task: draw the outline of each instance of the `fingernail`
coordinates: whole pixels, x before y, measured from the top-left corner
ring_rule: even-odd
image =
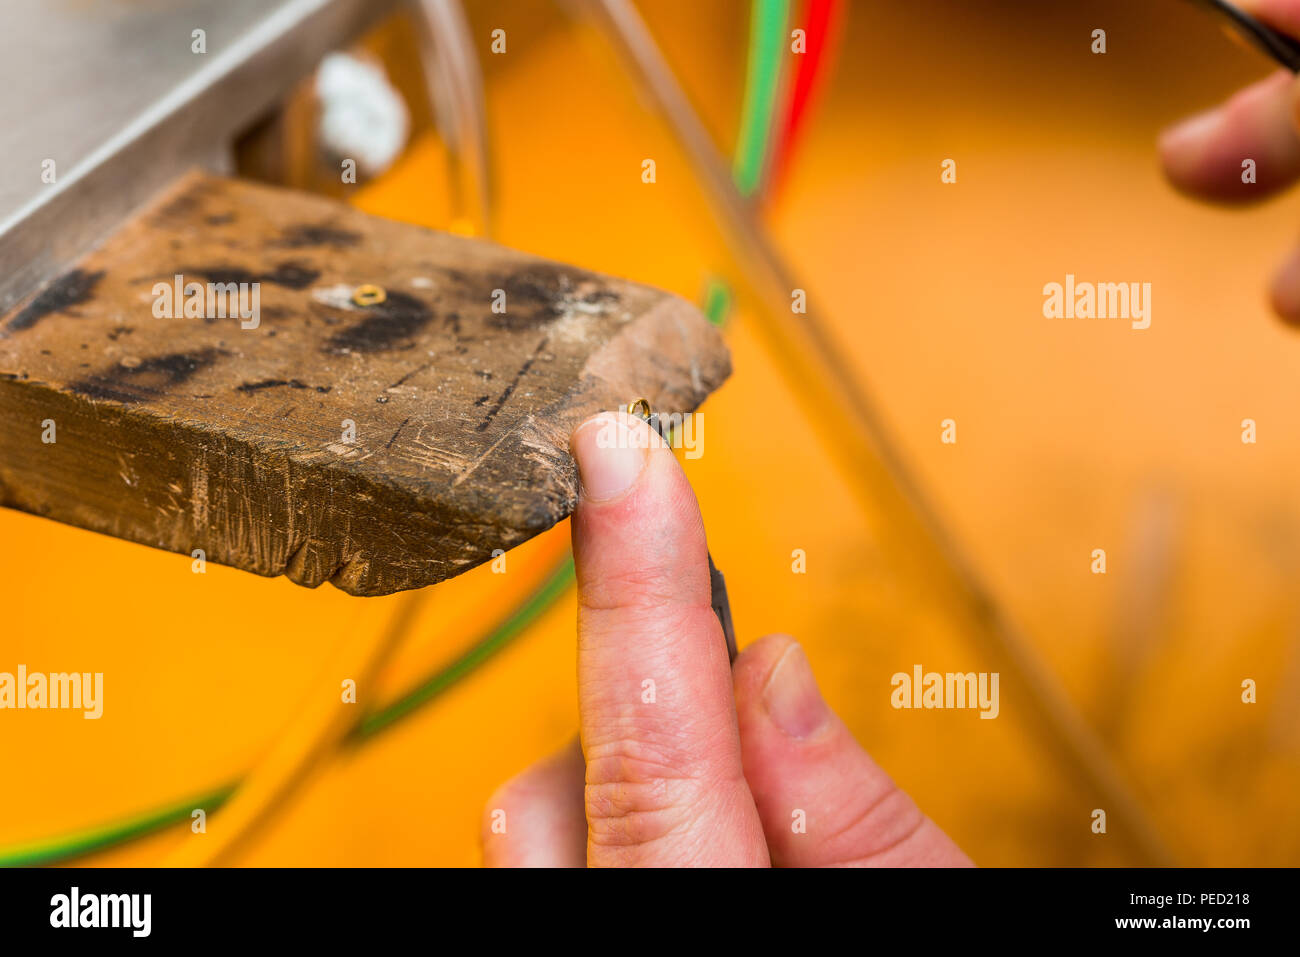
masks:
[[[799,738],[808,737],[822,726],[830,715],[830,710],[821,696],[806,655],[798,644],[792,644],[777,663],[764,691],[763,699],[765,708],[773,723],[788,736]]]
[[[579,427],[572,439],[572,451],[578,465],[584,497],[593,501],[603,501],[617,497],[632,487],[644,468],[647,455],[647,442],[616,415],[606,413],[588,420]]]

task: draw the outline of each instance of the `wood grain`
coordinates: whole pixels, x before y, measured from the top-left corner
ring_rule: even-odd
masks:
[[[690,304],[667,293],[479,242],[367,216],[327,199],[195,173],[186,177],[71,270],[0,319],[0,504],[129,540],[188,554],[202,548],[206,559],[313,587],[327,581],[355,595],[380,595],[448,579],[550,527],[572,511],[578,478],[567,448],[569,432],[586,416],[644,394],[663,411],[691,411],[729,374],[729,358],[718,334]],[[255,329],[237,316],[156,316],[162,285],[180,275],[185,283],[258,283],[260,307]],[[384,302],[358,306],[352,294],[365,283],[385,290]],[[492,311],[494,289],[505,294],[505,313]]]

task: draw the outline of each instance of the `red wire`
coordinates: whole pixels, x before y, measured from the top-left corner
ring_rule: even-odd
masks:
[[[771,188],[774,194],[784,180],[800,133],[815,97],[823,85],[820,81],[827,75],[842,28],[845,5],[842,0],[807,0],[804,23],[806,50],[804,54],[796,57],[798,64],[790,92],[785,118],[780,128],[772,168]]]

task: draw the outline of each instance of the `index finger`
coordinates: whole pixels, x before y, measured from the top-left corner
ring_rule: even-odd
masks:
[[[572,525],[579,598],[578,649],[581,740],[587,764],[586,808],[589,828],[588,861],[592,865],[727,866],[770,863],[762,828],[743,773],[731,672],[723,633],[713,610],[704,529],[695,496],[673,454],[646,424],[623,413],[606,413],[582,424],[571,439],[583,484]]]

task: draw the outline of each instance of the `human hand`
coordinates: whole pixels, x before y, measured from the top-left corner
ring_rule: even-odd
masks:
[[[571,528],[578,583],[578,674],[581,750],[576,743],[504,784],[487,803],[483,825],[484,861],[490,866],[761,866],[880,865],[970,866],[970,861],[858,745],[848,729],[821,699],[805,653],[791,637],[771,634],[746,648],[730,668],[721,627],[712,609],[704,527],[694,493],[671,451],[643,422],[624,413],[604,413],[580,425],[570,440],[583,483]],[[492,831],[504,810],[505,834]],[[800,811],[807,829],[797,832]]]
[[[1280,191],[1300,179],[1300,84],[1292,73],[1282,70],[1240,91],[1219,106],[1183,121],[1161,134],[1159,147],[1164,172],[1176,187],[1194,197],[1234,204],[1251,202]],[[1300,324],[1300,246],[1292,250],[1277,269],[1269,292],[1273,310],[1286,321]],[[1300,38],[1300,0],[1236,0],[1239,7],[1274,28]],[[1256,183],[1243,183],[1243,160],[1255,160]]]

